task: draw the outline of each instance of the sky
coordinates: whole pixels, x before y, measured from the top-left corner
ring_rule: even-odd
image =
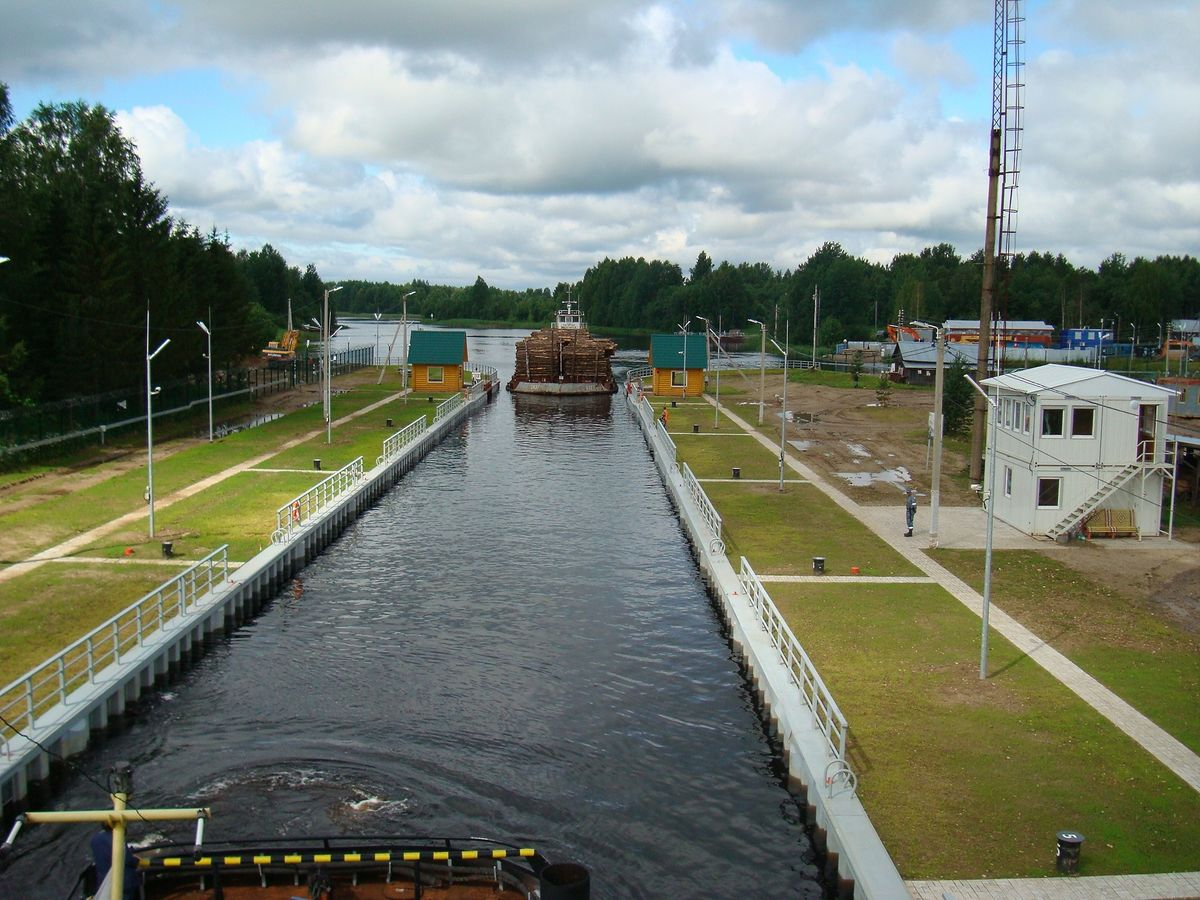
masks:
[[[946,241],[967,257],[983,245],[987,186],[987,147],[992,118],[993,2],[983,0],[338,0],[5,0],[0,25],[0,81],[8,83],[18,120],[39,104],[82,99],[108,107],[139,152],[145,175],[169,199],[170,215],[206,231],[215,226],[239,249],[272,244],[294,266],[316,265],[323,278],[468,285],[481,275],[490,285],[518,289],[575,281],[603,257],[639,256],[678,262],[686,275],[702,251],[715,260],[796,268],[827,240],[876,263]],[[1023,95],[1013,250],[1061,253],[1078,266],[1094,267],[1109,256],[1195,255],[1200,244],[1200,0],[1023,0]]]

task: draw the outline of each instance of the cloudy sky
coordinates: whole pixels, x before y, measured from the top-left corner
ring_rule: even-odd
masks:
[[[966,256],[982,245],[992,76],[992,0],[216,0],[6,0],[0,26],[0,80],[8,82],[19,119],[40,102],[81,99],[108,106],[138,147],[146,174],[169,198],[173,215],[206,230],[216,224],[239,248],[274,244],[294,266],[315,263],[324,277],[468,284],[479,274],[494,285],[523,289],[576,279],[600,258],[630,255],[674,260],[687,272],[702,249],[715,259],[795,267],[827,239],[877,262],[945,240]],[[1016,249],[1060,252],[1079,265],[1094,266],[1109,255],[1195,254],[1200,246],[1200,0],[1024,0],[1025,96]]]

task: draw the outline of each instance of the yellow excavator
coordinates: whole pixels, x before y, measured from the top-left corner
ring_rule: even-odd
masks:
[[[288,361],[294,359],[299,337],[299,330],[289,330],[284,333],[283,338],[279,341],[270,341],[261,354],[270,361]]]

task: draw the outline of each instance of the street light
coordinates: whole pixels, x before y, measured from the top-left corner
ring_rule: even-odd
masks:
[[[208,326],[202,321],[197,320],[196,324],[203,330],[207,337],[208,350],[206,355],[208,372],[208,402],[209,424],[209,438],[210,444],[214,439],[213,406],[212,356],[212,336]],[[212,319],[210,307],[209,314],[209,319]]]
[[[767,340],[765,333],[765,324],[758,320],[751,319],[746,320],[750,323],[759,324],[761,329],[760,360],[760,396],[758,418],[758,425],[762,427],[764,420],[765,373],[765,345]]]
[[[780,347],[774,339],[770,339],[772,344],[782,353],[784,358],[783,369],[783,392],[781,416],[780,462],[780,476],[779,489],[782,493],[784,489],[785,457],[785,444],[787,401],[788,369],[788,350],[790,321],[785,319],[785,347]]]
[[[981,394],[991,408],[989,413],[990,425],[989,451],[988,456],[987,521],[985,545],[985,566],[983,594],[980,669],[980,680],[987,677],[988,640],[993,538],[995,497],[994,493],[996,462],[996,432],[997,402],[969,375],[964,375],[974,390]]]
[[[695,318],[704,322],[706,327],[706,337],[708,332],[712,332],[715,347],[718,358],[717,363],[719,364],[715,367],[716,389],[716,405],[714,411],[714,429],[719,428],[720,400],[720,370],[719,366],[720,344],[720,338],[718,333],[712,330],[710,320],[702,316],[696,316]]]
[[[401,387],[405,405],[407,405],[408,394],[407,389],[407,344],[408,340],[407,333],[407,298],[416,294],[415,290],[402,295],[402,327],[403,331],[402,344],[402,355],[401,368],[402,380]]]
[[[374,355],[378,353],[380,341],[379,324],[382,314],[378,310],[373,314],[376,322],[376,337],[374,349],[373,351],[372,362],[374,362]]]
[[[681,330],[683,334],[682,367],[684,376],[683,383],[683,387],[681,399],[686,400],[686,394],[688,378],[687,360],[686,351],[687,346],[688,326],[691,322],[691,318],[685,318],[685,322],[678,326]]]
[[[331,413],[330,362],[329,307],[329,295],[342,289],[341,285],[325,290],[324,295],[322,332],[324,340],[324,377],[325,381],[324,402],[324,412],[327,429],[327,444],[331,444],[332,440],[331,431],[332,417]]]
[[[936,548],[938,544],[938,519],[940,504],[940,486],[943,440],[943,416],[945,336],[944,327],[935,326],[922,321],[911,320],[909,324],[932,329],[936,332],[936,360],[933,435],[934,440],[931,482],[931,497],[930,538],[931,546]]]
[[[152,540],[155,535],[154,512],[153,451],[152,418],[152,397],[159,392],[160,388],[151,388],[151,362],[170,342],[170,338],[165,339],[151,354],[150,349],[150,313],[147,309],[145,346],[146,352],[146,395],[148,467],[146,499],[148,503],[149,517],[149,536]]]

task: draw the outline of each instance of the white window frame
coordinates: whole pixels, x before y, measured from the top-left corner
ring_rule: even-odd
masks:
[[[1075,438],[1089,440],[1095,438],[1097,419],[1097,408],[1093,406],[1077,406],[1070,409],[1070,437]],[[1091,412],[1091,420],[1090,431],[1086,433],[1080,433],[1075,431],[1075,418],[1076,414],[1084,411]]]
[[[687,370],[672,370],[671,375],[671,387],[684,388],[687,384]]]
[[[1012,495],[1013,471],[1011,467],[1005,465],[1004,470],[1003,488],[1004,486],[1004,496],[1011,497]]]
[[[1061,508],[1062,494],[1062,478],[1053,476],[1042,477],[1040,476],[1036,479],[1035,486],[1036,491],[1035,498],[1038,509],[1057,509]],[[1052,482],[1057,483],[1056,498],[1055,504],[1044,504],[1041,502],[1042,496],[1042,486],[1043,482]]]
[[[445,366],[435,366],[431,365],[426,367],[426,379],[429,384],[441,384],[445,382]]]
[[[1044,438],[1061,438],[1066,435],[1067,415],[1067,407],[1057,406],[1043,406],[1041,409],[1039,433],[1039,437]],[[1046,414],[1056,412],[1060,415],[1059,432],[1048,432],[1046,429]]]

